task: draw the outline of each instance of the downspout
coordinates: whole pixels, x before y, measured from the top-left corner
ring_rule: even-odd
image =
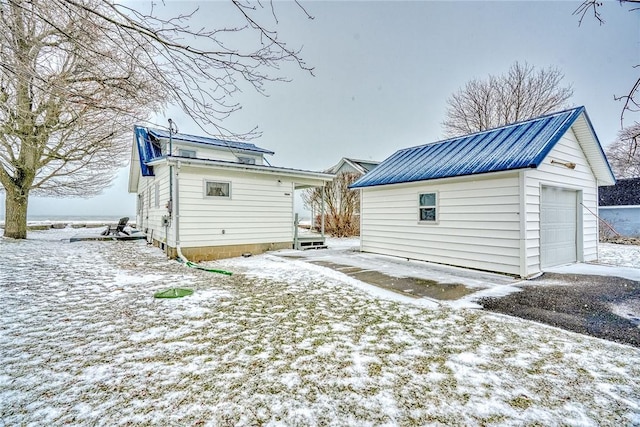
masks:
[[[168,231],[172,217],[173,205],[173,167],[170,162],[170,159],[173,153],[172,148],[172,133],[177,132],[177,128],[171,118],[168,119],[169,125],[169,147],[167,159],[169,162],[169,200],[167,206],[168,213],[169,219],[165,224],[165,235],[167,250],[167,254],[169,254],[169,236]]]
[[[325,188],[326,182],[324,182],[322,188],[322,195],[321,199],[322,201],[321,208],[321,236],[324,237],[325,227]]]
[[[175,230],[176,248],[178,259],[186,263],[188,262],[188,259],[182,254],[181,250],[179,230],[179,221],[180,217],[179,210],[179,184],[180,164],[179,160],[177,164],[177,169],[175,183]]]

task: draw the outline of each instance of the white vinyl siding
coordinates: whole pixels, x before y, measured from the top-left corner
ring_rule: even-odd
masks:
[[[138,215],[137,223],[139,228],[146,232],[149,236],[153,231],[153,238],[157,240],[163,241],[168,237],[165,235],[166,229],[161,224],[161,217],[168,214],[166,206],[169,199],[169,192],[168,167],[162,166],[156,166],[154,169],[155,177],[141,177],[138,190],[138,194],[142,196],[141,200],[143,201],[142,207]],[[170,230],[169,241],[173,241]],[[152,197],[154,200],[152,204]]]
[[[293,183],[285,177],[260,175],[229,171],[216,171],[199,168],[182,166],[179,177],[180,201],[180,232],[181,246],[189,247],[217,246],[256,243],[272,243],[293,241]],[[203,197],[203,180],[213,182],[230,182],[232,187],[232,197]]]
[[[577,261],[592,261],[597,259],[598,229],[597,218],[588,211],[597,212],[597,183],[589,164],[571,128],[564,135],[537,169],[530,169],[525,172],[526,238],[526,267],[527,275],[535,274],[541,271],[540,246],[540,214],[541,190],[543,186],[556,187],[578,191],[578,204]],[[556,163],[551,163],[551,159],[565,163],[575,163],[575,170]],[[581,203],[589,209],[582,207]]]
[[[519,238],[520,222],[519,181],[517,173],[492,175],[495,177],[479,176],[366,188],[362,188],[361,210],[362,214],[361,249],[365,251],[511,274],[520,274],[519,265],[520,242]],[[420,193],[437,193],[437,225],[426,227],[416,220]]]

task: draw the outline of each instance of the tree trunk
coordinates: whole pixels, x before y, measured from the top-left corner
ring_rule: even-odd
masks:
[[[7,186],[9,187],[5,189],[6,200],[4,237],[19,239],[27,239],[27,220],[28,192],[18,187]]]

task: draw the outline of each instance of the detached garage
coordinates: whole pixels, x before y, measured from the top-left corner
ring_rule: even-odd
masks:
[[[583,106],[491,130],[401,150],[394,154],[350,186],[361,190],[361,250],[364,251],[528,277],[538,274],[548,267],[570,263],[596,260],[598,242],[597,187],[615,183],[614,176]]]

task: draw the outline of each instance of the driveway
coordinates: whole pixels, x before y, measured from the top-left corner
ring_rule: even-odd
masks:
[[[543,276],[526,284],[519,292],[498,298],[483,298],[479,302],[485,309],[543,323],[584,334],[640,347],[640,282],[618,277],[609,276],[545,273]]]
[[[301,260],[332,269],[370,285],[386,289],[411,299],[421,305],[442,305],[463,308],[479,308],[539,322],[580,333],[640,347],[640,268],[635,267],[640,261],[640,246],[602,244],[600,250],[600,262],[618,265],[592,264],[575,264],[553,268],[542,276],[532,280],[520,280],[507,276],[399,258],[359,252],[357,239],[328,239],[329,249],[314,251],[279,251],[278,255],[285,258]]]

